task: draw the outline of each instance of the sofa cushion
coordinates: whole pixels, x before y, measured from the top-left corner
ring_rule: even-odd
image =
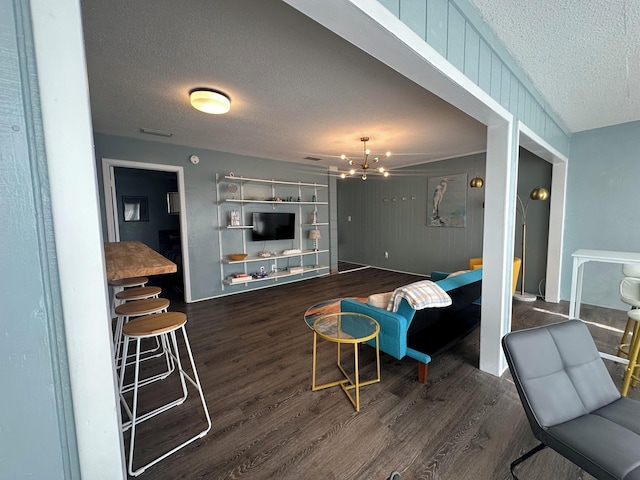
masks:
[[[454,272],[448,274],[446,278],[449,278],[457,276],[463,274],[467,273],[471,270],[462,270]],[[477,268],[481,268],[482,267],[481,265]]]
[[[370,295],[367,300],[368,304],[379,308],[386,309],[393,294],[393,292],[386,292],[384,293],[379,293]]]

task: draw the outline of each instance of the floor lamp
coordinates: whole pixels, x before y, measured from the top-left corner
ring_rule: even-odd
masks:
[[[525,291],[526,254],[526,220],[527,212],[530,200],[538,201],[536,200],[544,201],[549,197],[549,193],[547,189],[543,187],[537,187],[532,190],[526,203],[523,203],[519,196],[517,196],[518,204],[518,211],[522,218],[522,242],[521,283],[521,289],[520,293],[513,294],[515,299],[521,301],[531,302],[536,300],[536,295],[527,293]]]

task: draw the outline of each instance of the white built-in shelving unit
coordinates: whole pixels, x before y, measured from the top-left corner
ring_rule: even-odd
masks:
[[[216,183],[220,262],[220,275],[222,290],[227,286],[241,286],[245,287],[254,282],[269,282],[276,284],[279,280],[294,281],[329,273],[329,266],[321,264],[321,260],[328,262],[329,250],[321,248],[320,243],[317,250],[313,248],[315,242],[307,237],[311,229],[320,229],[322,238],[316,242],[324,242],[328,243],[328,225],[328,209],[327,192],[328,185],[324,184],[250,178],[231,175],[221,176],[216,174]],[[296,214],[296,234],[294,240],[283,241],[251,242],[251,216],[253,212],[260,212],[260,206],[268,206],[273,210]],[[228,255],[234,253],[248,253],[247,257],[242,260],[231,260]],[[239,224],[231,225],[231,211],[239,212]],[[250,275],[241,279],[233,279],[233,275],[242,273]],[[268,275],[256,278],[251,275],[259,273],[261,269]],[[265,251],[269,252],[270,256],[263,256]],[[317,275],[307,275],[315,271]]]

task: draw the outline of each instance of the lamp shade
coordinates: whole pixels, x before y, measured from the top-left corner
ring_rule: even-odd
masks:
[[[230,109],[230,98],[223,93],[212,90],[202,89],[197,89],[190,92],[190,102],[193,107],[198,110],[210,114],[222,114],[227,113]]]
[[[309,239],[316,240],[320,239],[321,238],[321,234],[320,230],[316,229],[313,229],[309,231]]]
[[[543,187],[535,187],[530,194],[530,198],[533,200],[539,200],[543,201],[547,199],[549,195],[549,193],[547,189]]]
[[[474,177],[470,182],[470,187],[475,188],[482,188],[484,183],[483,179],[480,177]]]

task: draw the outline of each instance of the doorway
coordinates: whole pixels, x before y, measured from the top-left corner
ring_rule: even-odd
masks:
[[[182,167],[178,167],[110,159],[103,159],[103,174],[105,189],[105,208],[107,219],[108,241],[140,241],[178,265],[177,273],[154,276],[149,283],[163,288],[163,297],[173,301],[182,301],[189,302],[191,298],[188,270],[188,250],[186,242],[186,216]]]

